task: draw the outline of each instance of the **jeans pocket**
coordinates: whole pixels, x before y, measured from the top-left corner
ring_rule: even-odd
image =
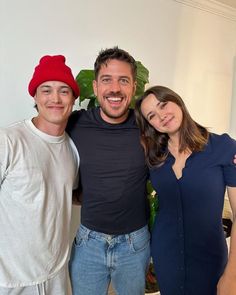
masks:
[[[141,232],[136,234],[135,233],[130,235],[130,240],[129,238],[130,243],[130,247],[132,252],[138,252],[143,250],[150,246],[150,234],[148,230],[145,230]]]
[[[81,247],[84,243],[85,241],[83,237],[80,233],[81,232],[78,232],[75,237],[74,242],[75,247],[77,248]]]

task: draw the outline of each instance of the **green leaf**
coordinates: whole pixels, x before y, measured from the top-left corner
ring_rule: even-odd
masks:
[[[148,195],[151,195],[154,190],[150,180],[148,180],[146,186],[147,191]]]
[[[144,67],[140,61],[136,61],[137,69],[137,86],[136,90],[135,97],[139,97],[140,96],[144,93],[145,89],[145,85],[149,82],[149,72],[146,67]]]
[[[90,100],[87,107],[88,109],[91,108],[99,106],[98,100],[97,99],[95,95],[92,97],[90,97],[89,101]]]
[[[84,69],[83,71],[82,69],[76,77],[76,80],[80,88],[80,99],[79,97],[80,103],[84,100],[87,99],[95,99],[95,96],[93,90],[93,86],[92,84],[95,77],[94,74],[94,70]]]
[[[134,108],[135,104],[135,101],[143,94],[145,90],[145,86],[149,81],[149,72],[147,68],[139,61],[136,61],[137,69],[137,75],[136,79],[137,83],[135,95],[133,96],[130,107],[133,108]]]

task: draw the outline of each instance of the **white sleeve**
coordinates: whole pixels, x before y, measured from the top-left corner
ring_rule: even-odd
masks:
[[[1,186],[1,185],[4,180],[6,172],[8,159],[7,152],[7,137],[4,131],[0,130],[0,188]]]
[[[79,180],[79,171],[80,157],[77,149],[74,143],[70,137],[69,138],[70,143],[72,150],[73,154],[76,165],[76,170],[75,177],[73,185],[73,189],[77,189],[78,188]]]

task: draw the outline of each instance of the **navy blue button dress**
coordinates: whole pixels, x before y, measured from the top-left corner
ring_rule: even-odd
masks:
[[[154,265],[161,291],[161,295],[215,295],[217,283],[224,270],[227,260],[227,248],[222,225],[222,213],[224,200],[225,188],[227,186],[236,187],[236,168],[233,163],[233,157],[236,152],[236,142],[225,134],[222,135],[210,134],[209,140],[204,151],[196,153],[192,153],[187,160],[180,179],[177,179],[172,168],[175,160],[173,156],[169,155],[164,165],[159,168],[152,169],[150,172],[150,179],[157,193],[159,201],[159,211],[156,218],[152,234],[151,249]]]

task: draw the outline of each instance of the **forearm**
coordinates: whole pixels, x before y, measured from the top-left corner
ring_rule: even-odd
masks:
[[[230,243],[230,247],[229,252],[228,261],[223,274],[220,279],[218,283],[217,290],[217,295],[235,295],[236,293],[236,220],[236,188],[231,188],[227,187],[230,204],[233,214],[233,223],[231,231]]]
[[[230,238],[230,244],[229,253],[228,262],[225,269],[224,274],[233,278],[236,280],[236,224],[235,217],[234,215],[234,220],[232,226]]]

